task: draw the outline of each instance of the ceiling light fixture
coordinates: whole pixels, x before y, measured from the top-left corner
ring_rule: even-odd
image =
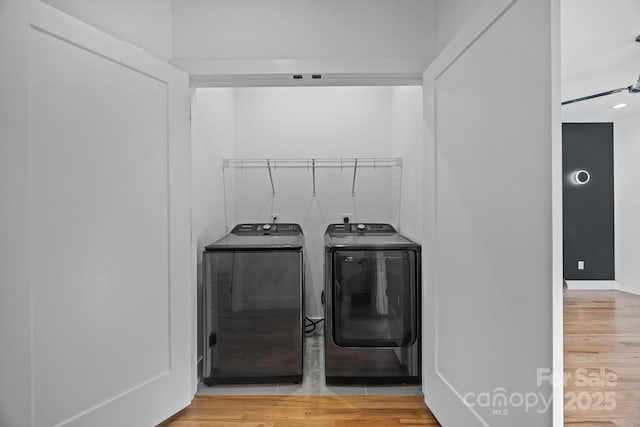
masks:
[[[620,109],[625,107],[628,105],[625,103],[618,103],[620,104],[616,104],[611,107],[613,109]]]

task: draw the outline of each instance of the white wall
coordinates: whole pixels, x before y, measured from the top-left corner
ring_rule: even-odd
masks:
[[[0,149],[0,340],[2,347],[0,354],[0,426],[31,426],[31,422],[30,301],[28,278],[27,251],[28,251],[26,233],[28,222],[28,152],[27,59],[28,55],[27,32],[27,13],[28,3],[23,0],[7,0],[0,7],[0,57],[4,58],[0,63]]]
[[[614,191],[615,195],[614,206],[615,224],[616,288],[622,290],[640,294],[640,264],[638,260],[640,256],[640,218],[638,214],[640,210],[640,174],[637,169],[640,161],[640,127],[637,116],[614,122]]]
[[[406,62],[415,68],[412,72],[420,73],[435,56],[435,0],[325,0],[320,2],[309,0],[175,0],[173,6],[174,15],[173,30],[174,39],[173,56],[175,63],[184,64],[190,60],[221,60],[274,61],[282,72],[301,72],[301,69],[290,69],[302,59],[318,59],[320,68],[311,72],[327,72],[331,64],[348,64],[364,71],[358,64],[366,62],[369,72],[375,72],[377,67],[399,67]]]
[[[223,236],[227,230],[228,225],[224,205],[225,193],[222,168],[223,158],[236,157],[235,89],[229,88],[202,88],[196,90],[193,96],[191,108],[192,114],[192,167],[193,237],[196,242],[200,260],[204,246]]]
[[[161,59],[167,61],[171,58],[172,40],[172,0],[85,0],[81,1],[71,0],[42,0],[45,2],[81,20],[118,38],[141,48]]]
[[[237,157],[288,157],[292,158],[309,157],[387,157],[391,155],[391,136],[390,107],[391,91],[389,87],[283,87],[279,88],[236,88]]]
[[[205,246],[223,236],[227,230],[227,219],[225,211],[225,200],[222,162],[223,158],[235,157],[235,100],[234,89],[227,88],[196,89],[192,99],[192,136],[191,145],[192,179],[192,241],[194,248],[196,266],[198,311],[198,325],[202,325],[202,293],[203,289],[202,274],[202,253]],[[198,355],[202,355],[202,336],[198,332]]]
[[[399,210],[394,209],[393,214],[399,213],[399,219],[393,221],[398,223],[400,231],[407,236],[417,241],[422,241],[422,207],[423,185],[423,120],[422,100],[423,95],[421,86],[392,86],[391,113],[392,141],[392,156],[403,158],[402,179],[395,180],[393,184],[400,184],[399,200],[400,206]]]
[[[441,52],[444,48],[466,24],[471,18],[488,0],[436,0],[436,4],[435,8],[436,14],[436,44],[437,52]]]

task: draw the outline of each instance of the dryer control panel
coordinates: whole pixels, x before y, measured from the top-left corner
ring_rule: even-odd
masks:
[[[387,233],[396,233],[395,228],[389,224],[381,223],[340,223],[329,225],[325,233],[357,233],[364,234]]]

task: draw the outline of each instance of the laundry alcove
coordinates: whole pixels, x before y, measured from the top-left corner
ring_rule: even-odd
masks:
[[[413,85],[386,86],[200,87],[194,91],[192,99],[192,179],[194,251],[198,254],[198,296],[202,294],[202,248],[227,233],[235,224],[251,222],[290,222],[299,223],[304,230],[306,255],[305,294],[305,315],[314,318],[322,317],[321,293],[323,285],[323,233],[329,223],[342,222],[346,215],[351,221],[391,223],[405,235],[419,241],[422,185],[422,87]]]

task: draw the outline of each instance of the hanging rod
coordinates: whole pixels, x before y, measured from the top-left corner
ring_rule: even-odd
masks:
[[[229,158],[223,159],[223,168],[269,168],[273,169],[282,168],[337,168],[350,167],[366,168],[389,167],[402,167],[402,158],[364,158],[309,158],[291,159],[281,158],[259,159],[251,159]]]

